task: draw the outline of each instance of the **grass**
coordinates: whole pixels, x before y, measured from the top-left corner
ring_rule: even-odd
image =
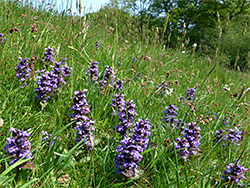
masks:
[[[31,134],[29,140],[32,144],[32,157],[29,161],[33,163],[33,169],[21,169],[18,173],[17,166],[26,161],[20,160],[13,165],[9,166],[5,150],[0,150],[0,187],[218,187],[229,186],[229,182],[222,182],[220,177],[228,164],[238,160],[242,166],[249,168],[249,112],[250,96],[249,92],[250,84],[249,74],[230,70],[220,65],[219,60],[194,55],[192,50],[188,50],[184,53],[177,49],[163,49],[161,43],[153,37],[149,41],[131,40],[126,41],[119,33],[118,26],[113,30],[104,24],[105,20],[92,15],[83,18],[49,12],[42,10],[32,10],[29,6],[24,7],[11,1],[0,1],[0,18],[3,22],[0,26],[0,32],[4,34],[5,41],[0,47],[0,116],[4,123],[0,125],[0,148],[6,146],[6,138],[11,137],[10,128],[20,128]],[[105,65],[113,66],[116,71],[116,77],[124,81],[124,88],[121,92],[126,100],[133,100],[136,105],[135,110],[137,114],[135,121],[139,118],[149,118],[151,127],[150,143],[148,147],[143,153],[143,159],[139,164],[140,168],[143,173],[139,178],[127,178],[122,175],[115,174],[114,161],[115,150],[121,138],[113,129],[118,122],[116,117],[111,116],[111,107],[114,91],[109,88],[103,94],[96,83],[89,83],[83,79],[92,59],[99,62],[98,68],[101,74],[105,72]],[[15,68],[18,64],[18,57],[26,58],[38,57],[34,64],[34,70],[49,69],[41,60],[44,54],[44,49],[50,46],[55,50],[54,60],[60,61],[61,57],[68,58],[67,64],[73,68],[68,84],[64,86],[44,105],[35,99],[36,77],[29,78],[27,87],[23,88],[15,75]],[[201,129],[200,148],[202,152],[195,156],[190,156],[186,162],[179,156],[173,144],[178,136],[178,131],[162,125],[161,119],[164,114],[165,107],[173,104],[179,108],[177,118],[181,119],[187,123],[196,122]],[[70,120],[72,99],[74,91],[88,89],[86,96],[91,112],[88,116],[95,121],[95,138],[97,144],[92,151],[84,146],[83,142],[75,143],[76,132],[74,128],[76,124]],[[222,121],[223,116],[229,119],[229,128],[237,127],[244,132],[238,146],[227,143],[224,147],[219,143],[213,142],[215,130],[226,129]],[[54,145],[47,146],[42,143],[41,136],[42,129],[57,137]],[[185,96],[187,88],[196,88],[195,100],[188,103],[178,101],[178,97]],[[157,86],[166,81],[168,88],[172,88],[173,92],[165,97],[158,94],[162,89],[158,90]],[[245,172],[246,180],[240,180],[244,187],[250,187],[249,178],[249,172]],[[96,50],[95,45],[97,40],[101,46]],[[16,28],[19,32],[10,32],[10,28]],[[132,63],[131,58],[136,56],[136,63]],[[211,117],[215,112],[216,119],[206,118]],[[235,182],[231,182],[233,187],[237,186]],[[140,79],[135,78],[140,73]],[[151,36],[158,36],[154,32]]]

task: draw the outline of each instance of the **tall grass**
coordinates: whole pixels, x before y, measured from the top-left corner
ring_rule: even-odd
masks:
[[[0,148],[6,146],[6,138],[11,137],[9,131],[11,127],[24,130],[31,134],[29,141],[32,143],[32,157],[29,161],[33,162],[33,168],[17,170],[17,166],[26,161],[21,160],[13,165],[8,165],[9,160],[4,150],[0,150],[0,186],[5,187],[210,187],[237,186],[235,182],[222,182],[220,177],[228,164],[237,160],[241,161],[241,165],[249,169],[249,120],[250,88],[249,75],[221,67],[215,59],[195,56],[192,50],[185,49],[185,53],[178,49],[163,48],[156,29],[142,40],[131,33],[132,38],[125,39],[120,35],[119,22],[114,23],[115,28],[109,28],[104,17],[98,17],[98,14],[89,14],[82,17],[73,16],[64,12],[58,13],[41,8],[37,10],[14,1],[0,1],[0,32],[4,34],[5,41],[0,47],[0,120],[4,122],[0,124]],[[143,160],[139,163],[141,175],[137,178],[127,178],[122,175],[115,174],[114,157],[119,142],[121,138],[113,129],[118,123],[117,118],[111,115],[111,105],[114,93],[113,89],[108,89],[103,93],[97,83],[88,82],[84,79],[91,60],[99,62],[98,67],[101,74],[105,71],[105,65],[112,67],[116,72],[116,77],[124,81],[124,88],[121,92],[126,100],[133,100],[136,105],[137,118],[149,118],[151,127],[150,143],[143,153]],[[45,104],[35,100],[36,77],[29,79],[27,87],[22,88],[15,74],[15,68],[18,63],[17,57],[27,58],[38,57],[34,62],[34,70],[49,69],[49,65],[40,62],[45,50],[49,46],[55,50],[55,60],[60,61],[61,57],[68,58],[67,64],[73,69],[68,83]],[[190,156],[186,162],[179,155],[173,144],[178,136],[178,131],[167,126],[161,121],[166,106],[173,104],[179,108],[177,118],[189,123],[196,122],[201,129],[200,147],[201,151],[195,156]],[[70,120],[72,99],[74,91],[88,89],[86,96],[91,112],[88,116],[94,120],[96,146],[91,150],[85,147],[83,142],[75,143],[76,132],[74,128],[75,124]],[[228,142],[224,145],[214,142],[214,134],[216,130],[224,129],[236,127],[243,131],[239,146],[233,145]],[[57,138],[54,144],[47,145],[42,143],[41,134],[43,129]],[[182,102],[181,96],[185,97],[187,88],[195,88],[195,100]],[[163,81],[169,89],[168,95],[164,96],[160,95],[164,88],[158,88]],[[249,172],[245,172],[246,180],[240,180],[244,187],[249,187]],[[223,116],[229,119],[229,126],[225,128]],[[109,13],[117,19],[118,11]],[[98,50],[95,46],[96,40],[100,45]],[[132,57],[136,57],[136,63],[132,63]],[[19,32],[10,32],[15,27]]]

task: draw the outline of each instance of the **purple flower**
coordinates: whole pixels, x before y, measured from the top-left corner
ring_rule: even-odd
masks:
[[[11,156],[13,160],[11,160],[9,164],[15,163],[15,162],[24,157],[24,159],[32,158],[31,157],[32,155],[30,150],[31,150],[32,145],[31,144],[27,139],[30,135],[25,131],[20,130],[22,129],[16,130],[15,128],[11,128],[10,131],[11,133],[12,131],[12,137],[6,139],[7,144],[5,145],[3,149],[6,150],[8,158],[9,157]]]
[[[162,81],[162,83],[161,84],[156,86],[157,88],[157,94],[161,96],[166,97],[169,95],[169,92],[166,82]]]
[[[95,43],[96,50],[100,49],[99,48],[99,42],[97,40]]]
[[[132,138],[128,137],[124,137],[123,140],[120,141],[120,145],[117,146],[116,151],[119,154],[114,156],[115,160],[115,165],[116,173],[119,174],[121,173],[125,175],[127,172],[131,172],[129,177],[133,177],[137,172],[136,168],[138,168],[138,163],[142,160],[143,156],[140,154],[143,150],[141,146],[136,144],[134,140]]]
[[[199,141],[200,135],[200,127],[197,126],[196,123],[189,123],[187,126],[187,128],[184,128],[182,136],[176,139],[175,146],[176,149],[183,149],[178,151],[177,151],[180,157],[184,158],[185,162],[189,156],[192,155],[194,155],[198,152],[196,151],[201,151],[199,147],[200,143]]]
[[[127,107],[125,107],[125,102],[123,98],[125,96],[122,94],[115,94],[113,100],[112,98],[113,103],[111,104],[110,105],[119,112],[121,108],[122,109]],[[115,115],[112,109],[112,114],[113,116]]]
[[[85,115],[90,112],[89,106],[86,99],[85,92],[89,91],[86,89],[85,89],[81,91],[75,91],[75,97],[73,97],[73,102],[71,108],[74,112],[72,115],[72,121],[75,121],[77,126],[75,129],[77,131],[77,135],[75,141],[77,143],[78,143],[82,140],[84,140],[84,141],[90,149],[93,149],[94,136],[92,134],[94,130],[95,132],[95,128],[93,127],[94,121],[90,120],[90,118]]]
[[[117,81],[115,83],[115,89],[118,93],[119,92],[123,89],[123,84],[124,82],[119,79],[117,79]]]
[[[4,43],[5,39],[3,38],[4,34],[0,33],[0,39],[1,43]]]
[[[116,125],[116,130],[118,134],[119,132],[122,137],[126,136],[127,130],[132,127],[135,114],[135,109],[134,111],[135,106],[134,102],[130,100],[131,101],[127,101],[127,108],[126,110],[125,106],[121,106],[118,113],[116,114],[119,116],[118,121],[120,121],[120,124]]]
[[[242,184],[240,182],[241,179],[246,179],[246,177],[244,175],[244,171],[248,171],[249,170],[245,168],[242,166],[238,164],[241,163],[236,160],[236,164],[232,163],[231,163],[227,166],[225,167],[228,168],[221,173],[224,175],[220,176],[222,181],[223,179],[226,182],[233,183],[233,182],[237,183],[238,186],[242,186]]]
[[[237,146],[241,145],[237,143],[243,138],[241,136],[243,132],[241,131],[236,127],[233,128],[235,129],[227,129],[228,134],[227,135],[227,139],[234,145],[239,145]]]
[[[132,57],[132,63],[136,63],[136,57]]]
[[[51,67],[53,68],[51,71],[47,72],[44,71],[46,70],[39,71],[41,75],[39,76],[37,76],[38,81],[34,82],[39,86],[33,90],[37,92],[36,98],[37,100],[41,100],[44,104],[51,96],[51,94],[54,94],[58,88],[62,87],[63,84],[67,84],[66,80],[65,82],[66,77],[70,77],[71,69],[71,68],[67,66],[66,59],[62,59],[62,60],[63,61],[59,62],[54,61],[54,66]]]
[[[70,110],[72,110],[75,112],[72,114],[72,118],[75,120],[73,121],[78,121],[78,119],[81,119],[83,115],[84,115],[90,112],[89,106],[87,102],[85,92],[89,91],[86,89],[85,89],[81,91],[76,91],[74,92],[75,96],[74,98],[73,96],[73,102]]]
[[[93,61],[91,61],[91,65],[87,67],[90,68],[86,71],[86,75],[90,77],[91,81],[93,82],[97,81],[99,74],[97,63],[98,64],[100,63]]]
[[[75,139],[75,142],[78,143],[82,140],[84,140],[84,143],[91,149],[93,149],[94,143],[94,136],[92,135],[95,130],[95,129],[92,124],[94,124],[94,121],[90,120],[88,117],[84,116],[81,116],[83,117],[76,122],[77,126],[75,129],[77,131],[77,135]]]
[[[55,136],[52,140],[48,141],[49,138],[50,140],[51,134],[49,134],[45,131],[42,130],[42,143],[45,143],[46,141],[46,145],[50,145],[50,143],[51,141],[53,146],[55,139],[56,141],[56,137]]]
[[[21,83],[22,81],[22,83],[25,82],[26,78],[30,77],[30,73],[28,73],[32,70],[29,68],[28,59],[29,58],[23,58],[25,59],[19,58],[17,58],[21,61],[19,63],[15,69],[16,73],[16,77],[18,77]],[[21,87],[23,88],[26,86],[24,85]]]
[[[188,88],[186,92],[186,99],[189,100],[194,100],[195,90],[194,88]]]
[[[106,87],[107,87],[107,84],[110,84],[108,85],[110,88],[113,84],[114,86],[114,80],[115,76],[111,69],[112,68],[108,66],[104,66],[106,67],[106,69],[103,76],[103,80],[100,81],[100,88],[103,89]]]
[[[177,115],[179,114],[175,111],[179,109],[172,104],[170,104],[169,107],[164,108],[167,110],[164,110],[164,114],[165,114],[164,118],[160,119],[165,123],[166,123],[167,126],[171,126],[173,128],[175,127],[175,123],[179,121],[176,118],[175,120],[176,115]]]
[[[136,143],[140,146],[141,146],[143,150],[146,149],[147,146],[149,141],[149,139],[148,137],[152,134],[148,131],[150,131],[149,119],[148,118],[144,120],[143,119],[139,119],[137,123],[134,125],[133,132],[133,136],[132,138],[135,142]]]
[[[44,57],[43,55],[42,61],[45,62],[49,62],[54,63],[53,56],[56,55],[52,52],[54,51],[52,48],[48,47],[49,48],[45,48]]]
[[[235,145],[239,146],[241,144],[238,144],[239,142],[242,138],[242,136],[241,136],[243,132],[241,131],[236,127],[234,127],[234,129],[218,130],[216,130],[213,136],[215,137],[214,142],[223,142],[227,140],[232,144]],[[225,145],[225,143],[222,144]]]

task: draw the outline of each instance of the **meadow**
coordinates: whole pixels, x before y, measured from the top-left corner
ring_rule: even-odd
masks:
[[[118,21],[113,29],[104,19],[95,14],[89,14],[82,17],[72,15],[70,11],[57,14],[49,4],[46,8],[34,9],[31,4],[24,7],[20,1],[6,1],[0,0],[0,137],[0,187],[150,187],[250,187],[249,137],[250,113],[250,73],[227,69],[223,64],[222,57],[196,54],[196,47],[172,49],[165,45],[160,38],[157,29],[142,39],[137,38],[132,31],[126,38],[120,34]]]

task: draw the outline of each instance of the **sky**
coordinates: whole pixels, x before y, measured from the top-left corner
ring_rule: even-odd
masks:
[[[84,6],[85,8],[85,13],[94,12],[95,12],[100,9],[102,5],[109,2],[110,0],[38,0],[41,3],[44,1],[48,3],[49,1],[51,4],[55,4],[59,11],[60,12],[64,9],[66,9],[67,5],[67,1],[70,8],[72,6],[73,13],[76,12],[78,12],[76,8],[76,2],[79,1],[77,2],[81,1],[82,11],[83,13],[81,14],[84,14]],[[32,0],[34,1],[36,1],[36,0]]]

